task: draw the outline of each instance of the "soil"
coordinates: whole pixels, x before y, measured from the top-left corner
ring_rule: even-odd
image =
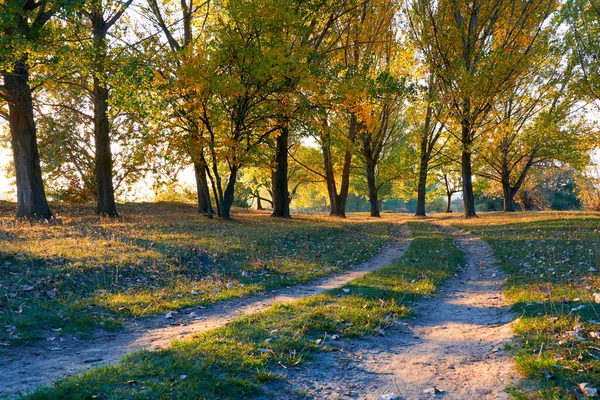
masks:
[[[399,321],[384,332],[384,336],[376,336],[355,340],[342,341],[340,351],[321,353],[298,369],[289,368],[277,371],[285,377],[284,383],[274,383],[266,387],[268,398],[286,398],[281,393],[296,393],[287,398],[350,399],[430,399],[434,398],[457,399],[502,399],[510,397],[504,390],[518,381],[510,355],[503,350],[504,344],[510,343],[513,337],[511,323],[515,318],[504,301],[501,290],[505,277],[497,268],[491,248],[485,242],[470,234],[448,227],[442,228],[454,237],[456,245],[465,253],[465,262],[455,277],[442,286],[438,297],[425,299],[414,306],[415,319]]]
[[[190,335],[222,326],[238,317],[264,310],[277,303],[285,303],[324,292],[326,290],[338,287],[369,272],[390,264],[402,255],[411,240],[406,225],[395,224],[395,239],[388,245],[383,247],[378,255],[369,261],[349,270],[305,284],[220,302],[207,307],[193,307],[174,314],[172,319],[166,319],[165,315],[126,322],[123,329],[112,333],[103,331],[95,332],[91,339],[79,340],[72,336],[62,335],[51,342],[35,343],[29,346],[21,346],[10,349],[3,349],[0,353],[0,398],[15,397],[20,393],[32,390],[39,386],[49,384],[56,379],[88,369],[94,366],[116,362],[126,354],[141,349],[157,349],[166,347],[175,339],[182,339]]]

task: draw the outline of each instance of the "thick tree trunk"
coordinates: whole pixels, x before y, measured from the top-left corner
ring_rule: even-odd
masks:
[[[52,216],[44,190],[37,141],[37,135],[33,109],[33,102],[31,89],[28,83],[28,68],[24,60],[16,62],[12,73],[5,73],[3,77],[5,88],[11,100],[8,104],[9,108],[9,122],[17,188],[17,218],[22,218],[44,220],[50,219]]]
[[[273,211],[272,216],[286,218],[290,218],[288,180],[288,155],[289,125],[285,121],[280,130],[280,134],[277,139],[276,162],[276,167],[273,182]]]
[[[223,198],[220,205],[221,207],[221,218],[228,219],[232,218],[230,214],[234,199],[234,194],[235,186],[237,175],[237,167],[230,168],[230,174],[226,188],[223,195]]]
[[[262,203],[259,191],[257,191],[255,195],[256,201],[257,199],[257,210],[264,210],[264,206],[263,208]]]
[[[206,170],[206,166],[205,162],[201,160],[202,161],[194,162],[194,169],[197,189],[198,207],[198,212],[205,215],[210,218],[212,218],[214,211],[211,204],[210,197],[210,193],[208,185]]]
[[[504,196],[503,201],[504,211],[507,212],[513,212],[515,211],[515,207],[514,194],[515,194],[510,186],[510,184],[506,185],[503,182],[503,194]]]
[[[112,155],[110,145],[110,129],[108,115],[108,107],[109,91],[106,83],[104,62],[107,55],[106,30],[100,15],[94,22],[94,44],[95,58],[93,76],[94,133],[95,149],[95,169],[97,198],[96,213],[100,215],[112,217],[118,216],[115,203],[113,182],[112,159]]]
[[[501,182],[503,191],[503,207],[505,212],[514,212],[515,208],[514,197],[516,192],[513,188],[510,183],[510,173],[504,164],[501,178]]]
[[[470,127],[467,123],[463,123],[462,130],[462,170],[463,192],[463,200],[465,215],[466,218],[476,217],[474,196],[472,182],[472,173],[471,150],[471,131]]]

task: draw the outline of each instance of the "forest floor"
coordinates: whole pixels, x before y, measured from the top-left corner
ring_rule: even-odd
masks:
[[[122,329],[113,332],[97,331],[87,340],[78,340],[73,336],[64,337],[59,347],[49,346],[20,346],[2,353],[3,360],[0,366],[0,374],[3,378],[0,384],[0,396],[11,396],[49,384],[55,380],[96,366],[116,362],[129,353],[141,350],[155,350],[167,347],[176,339],[183,339],[197,333],[221,327],[239,317],[263,311],[276,304],[285,304],[337,288],[369,272],[390,264],[402,255],[410,241],[410,234],[404,224],[397,228],[392,242],[384,246],[378,254],[370,260],[348,271],[340,272],[324,278],[319,278],[307,284],[284,287],[280,289],[222,301],[207,306],[191,307],[165,315],[126,321]]]
[[[392,214],[380,222],[360,216],[341,221],[319,216],[300,216],[284,223],[256,213],[242,213],[234,224],[202,220],[191,207],[178,205],[129,205],[130,216],[116,223],[87,217],[67,218],[57,227],[25,226],[11,221],[6,208],[0,203],[0,259],[7,274],[0,274],[0,317],[6,325],[7,338],[0,338],[0,397],[12,395],[87,368],[89,372],[62,379],[29,395],[35,399],[78,398],[323,398],[327,399],[528,398],[584,398],[600,386],[600,326],[596,303],[600,302],[600,215],[580,213],[483,213],[475,221],[441,214],[424,220]],[[86,330],[70,319],[83,309],[94,315],[92,329]],[[31,323],[31,318],[48,311],[54,318]],[[160,278],[143,281],[150,274]],[[174,209],[183,215],[173,219]],[[68,255],[68,262],[55,261]]]
[[[306,368],[291,370],[285,376],[285,382],[304,397],[324,399],[427,399],[436,398],[459,399],[501,399],[510,397],[506,389],[517,384],[518,379],[511,357],[504,350],[504,346],[513,340],[511,322],[516,318],[503,299],[502,287],[505,277],[497,267],[491,248],[475,236],[453,229],[445,228],[444,231],[452,236],[465,258],[455,277],[442,285],[438,291],[439,296],[419,302],[414,308],[416,317],[399,323],[381,335],[346,342],[337,353],[324,353],[312,360]]]

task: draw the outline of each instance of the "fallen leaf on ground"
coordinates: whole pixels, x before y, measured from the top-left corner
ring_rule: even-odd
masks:
[[[590,383],[581,383],[578,385],[582,392],[586,397],[596,397],[597,395],[597,389],[593,387]]]

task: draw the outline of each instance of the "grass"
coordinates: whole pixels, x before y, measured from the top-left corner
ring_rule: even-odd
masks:
[[[93,328],[117,329],[124,319],[155,315],[190,306],[203,305],[264,290],[300,283],[347,268],[370,258],[391,236],[389,220],[377,221],[361,217],[354,217],[343,220],[314,215],[297,216],[291,220],[274,219],[263,213],[240,212],[234,221],[209,220],[196,213],[194,206],[182,204],[127,204],[119,207],[123,217],[113,220],[93,216],[93,208],[84,206],[53,206],[60,222],[55,225],[33,224],[13,220],[15,205],[0,202],[0,325],[0,347],[17,345],[21,342],[69,333],[86,336]]]
[[[463,255],[439,229],[426,223],[412,221],[409,225],[414,238],[405,255],[395,263],[350,282],[344,287],[286,305],[278,305],[264,312],[239,319],[222,328],[198,335],[188,340],[176,342],[170,348],[160,351],[144,351],[131,354],[115,365],[95,369],[86,373],[58,381],[54,386],[39,390],[27,397],[33,399],[75,399],[84,398],[113,399],[131,398],[144,399],[166,399],[243,398],[260,395],[265,382],[278,378],[278,368],[300,365],[303,360],[318,352],[335,350],[338,344],[333,335],[346,338],[375,334],[411,312],[408,305],[426,295],[433,295],[440,281],[453,275]]]
[[[600,305],[594,302],[594,293],[600,293],[600,215],[579,213],[520,213],[515,215],[495,214],[483,214],[481,218],[460,225],[485,239],[492,247],[502,267],[509,275],[505,291],[507,297],[520,317],[514,328],[519,340],[514,349],[517,367],[527,379],[513,394],[518,398],[568,399],[582,396],[577,384],[587,382],[600,389]]]

